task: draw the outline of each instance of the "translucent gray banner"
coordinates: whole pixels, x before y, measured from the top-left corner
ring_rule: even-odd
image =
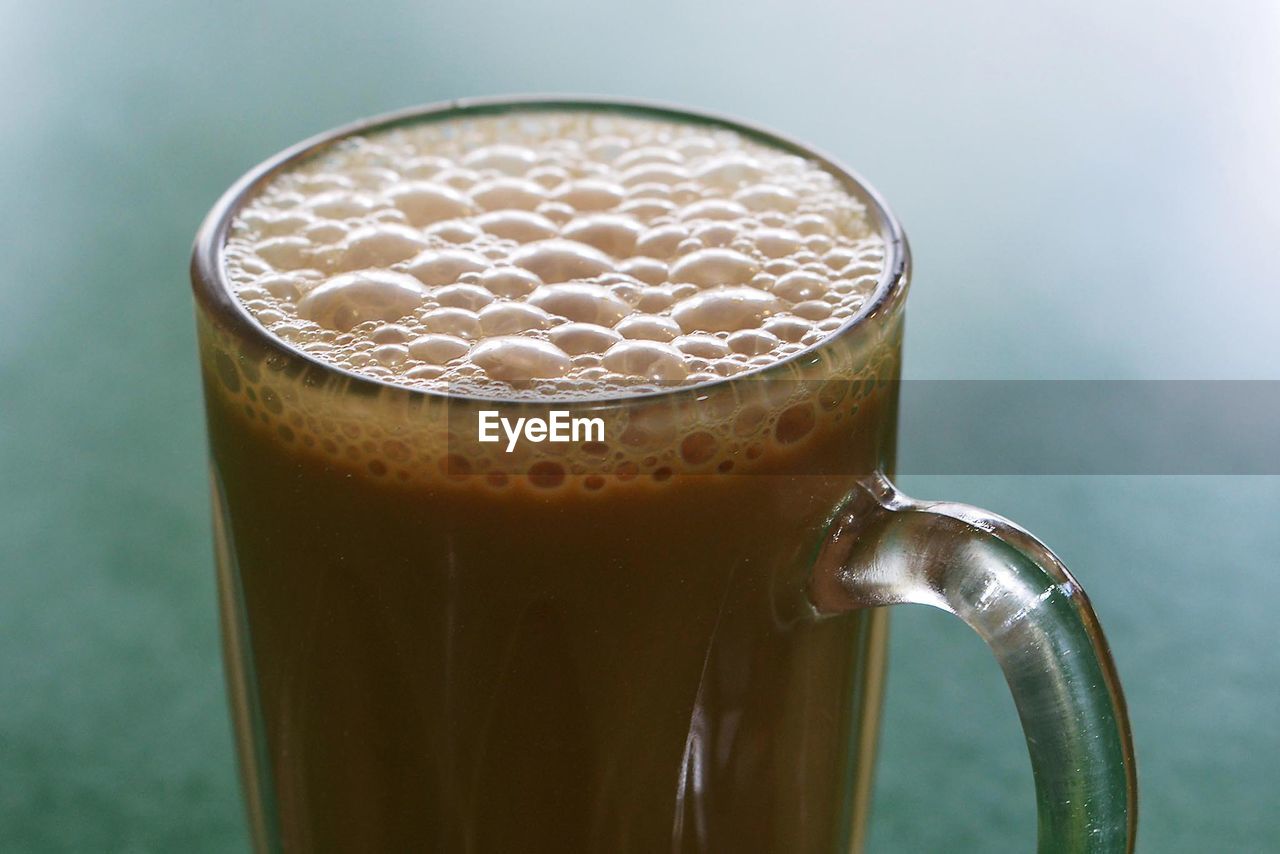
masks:
[[[791,388],[775,379],[754,396],[749,382],[737,387],[728,410],[718,406],[715,392],[701,394],[673,385],[682,402],[669,410],[680,415],[667,421],[662,396],[593,405],[543,400],[462,407],[450,415],[449,474],[534,475],[557,481],[567,473],[665,477],[684,468],[714,474],[871,474],[889,454],[893,401],[899,403],[895,473],[950,475],[1280,475],[1280,381],[1093,381],[917,380],[888,383],[871,381],[806,383]],[[569,415],[604,415],[597,434],[575,435],[568,426],[557,440],[554,424],[537,435],[505,436],[496,420]],[[761,422],[760,402],[767,397],[788,408]],[[753,408],[764,432],[738,430]],[[842,426],[830,427],[835,412],[844,412]],[[646,418],[635,424],[645,410],[657,410],[659,416]]]
[[[900,406],[897,472],[910,474],[1269,475],[1280,474],[1280,381],[920,381],[899,382]]]

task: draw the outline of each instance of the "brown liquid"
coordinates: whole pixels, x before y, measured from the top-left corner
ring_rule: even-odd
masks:
[[[856,844],[864,818],[883,655],[883,617],[872,613],[817,620],[808,608],[804,585],[826,521],[852,485],[853,474],[806,474],[823,460],[881,454],[877,439],[891,422],[890,404],[872,395],[840,426],[752,474],[641,478],[594,492],[581,489],[493,488],[482,478],[410,482],[368,475],[262,427],[272,409],[230,394],[210,334],[202,324],[228,662],[244,768],[261,847],[298,851],[581,852],[830,852]],[[265,378],[254,400],[270,400]]]

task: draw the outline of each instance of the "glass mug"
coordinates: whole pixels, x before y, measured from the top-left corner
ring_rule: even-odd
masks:
[[[304,142],[252,169],[217,202],[196,239],[192,268],[210,444],[216,555],[225,663],[252,836],[257,850],[816,852],[861,850],[884,675],[888,604],[924,603],[953,612],[985,638],[1005,671],[1024,729],[1035,775],[1040,851],[1131,851],[1136,823],[1135,765],[1121,689],[1101,630],[1081,587],[1043,544],[1005,519],[972,507],[907,499],[891,484],[903,315],[911,262],[902,229],[876,193],[846,168],[778,134],[714,116],[637,102],[517,98],[451,102],[353,124]],[[477,443],[477,417],[495,402],[414,390],[343,372],[266,333],[229,292],[221,253],[232,218],[267,180],[352,135],[407,124],[513,111],[586,110],[725,128],[824,165],[866,207],[885,243],[885,265],[875,292],[850,322],[812,349],[759,371],[707,384],[583,401],[502,400],[503,417],[547,416],[551,408],[599,420],[638,463],[592,465],[590,443],[530,445],[509,457]]]

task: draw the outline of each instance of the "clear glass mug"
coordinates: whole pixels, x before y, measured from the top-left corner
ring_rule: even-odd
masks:
[[[225,659],[252,836],[257,850],[611,851],[859,851],[864,835],[885,662],[887,605],[922,602],[957,614],[986,640],[1004,670],[1024,728],[1036,782],[1040,851],[1131,851],[1136,824],[1135,767],[1123,696],[1105,640],[1082,588],[1044,545],[1009,521],[969,506],[907,499],[891,484],[903,314],[911,263],[903,230],[876,193],[853,173],[806,146],[744,123],[659,105],[609,100],[512,98],[452,102],[365,121],[305,141],[252,169],[217,202],[196,239],[192,268],[210,440],[216,551]],[[769,368],[708,384],[584,402],[500,402],[503,417],[550,414],[599,418],[629,457],[622,463],[588,443],[530,446],[508,458],[478,444],[477,417],[495,403],[410,390],[327,366],[265,332],[227,291],[221,251],[234,214],[271,177],[349,136],[401,124],[538,109],[640,115],[734,131],[825,165],[867,208],[885,242],[885,268],[873,296],[846,325],[815,348]]]

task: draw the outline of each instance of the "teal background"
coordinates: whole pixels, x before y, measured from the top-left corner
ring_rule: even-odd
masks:
[[[256,161],[305,136],[362,115],[449,97],[519,91],[573,91],[653,97],[741,115],[811,141],[855,166],[885,193],[911,234],[918,264],[906,345],[910,378],[1280,379],[1280,49],[1280,8],[1273,3],[1027,2],[989,0],[964,4],[771,2],[519,3],[0,3],[0,80],[6,81],[0,150],[0,851],[237,851],[246,848],[218,655],[200,404],[186,266],[193,230],[221,190]],[[1280,477],[904,477],[908,493],[973,502],[1017,519],[1055,547],[1089,590],[1113,645],[1132,711],[1142,789],[1139,849],[1145,852],[1280,851],[1280,647],[1273,604],[1280,598]],[[947,615],[913,607],[895,613],[890,681],[869,851],[1028,851],[1035,830],[1030,769],[1000,672],[978,639]],[[1026,442],[1071,442],[1050,422]]]

